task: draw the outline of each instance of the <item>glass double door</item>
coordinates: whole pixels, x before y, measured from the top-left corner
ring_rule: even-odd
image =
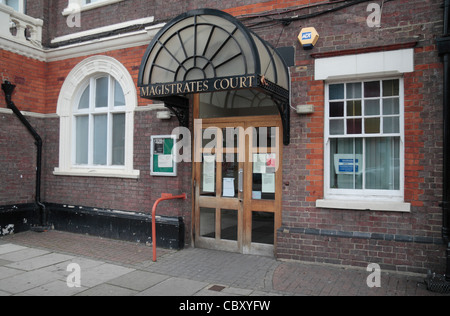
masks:
[[[266,116],[265,117],[239,118],[240,122],[229,119],[205,119],[195,125],[194,180],[194,216],[193,229],[195,246],[199,247],[244,253],[273,256],[276,242],[276,230],[281,226],[281,158],[282,127],[277,116]]]

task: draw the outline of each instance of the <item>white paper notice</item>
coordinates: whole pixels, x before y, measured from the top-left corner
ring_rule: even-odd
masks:
[[[172,155],[158,155],[158,167],[161,168],[172,168],[173,166],[173,164]]]
[[[215,156],[213,155],[204,155],[203,170],[203,192],[215,192]]]
[[[223,197],[234,197],[235,195],[234,178],[223,178]]]
[[[266,174],[262,174],[262,192],[265,193],[275,193],[275,174],[273,173],[268,173]]]
[[[266,173],[266,165],[267,155],[265,154],[253,154],[253,173],[262,173],[262,174]]]

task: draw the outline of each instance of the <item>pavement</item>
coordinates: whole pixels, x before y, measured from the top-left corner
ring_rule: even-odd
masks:
[[[144,244],[120,241],[58,231],[50,231],[41,233],[29,231],[0,237],[0,296],[201,296],[237,296],[241,297],[258,296],[449,296],[428,291],[425,282],[425,276],[382,271],[379,287],[369,287],[366,282],[370,274],[366,269],[300,262],[282,261],[267,257],[226,252],[188,247],[182,250],[169,250],[157,248],[157,262],[152,262],[152,248]]]

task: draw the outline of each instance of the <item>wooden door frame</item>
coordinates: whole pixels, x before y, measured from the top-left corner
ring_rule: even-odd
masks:
[[[277,127],[278,134],[276,145],[276,149],[278,164],[278,169],[275,174],[275,200],[252,200],[252,171],[253,165],[249,158],[253,154],[252,135],[243,134],[244,143],[240,145],[245,147],[245,162],[243,162],[244,176],[244,189],[242,195],[243,203],[239,203],[242,207],[238,214],[238,221],[244,224],[239,225],[238,236],[238,247],[240,252],[251,254],[269,254],[274,256],[276,252],[277,240],[277,229],[281,226],[282,216],[281,212],[282,198],[282,176],[283,142],[283,131],[281,119],[276,115],[271,116],[230,117],[207,119],[202,119],[202,125],[219,127],[226,124],[230,126],[235,126],[237,122],[242,123],[244,130],[250,127]],[[252,212],[257,210],[267,212],[267,204],[273,204],[270,212],[274,212],[274,246],[254,243],[251,242],[252,226]],[[191,244],[194,248],[196,244],[196,231],[199,227],[199,211],[200,185],[199,181],[201,181],[200,170],[197,165],[195,158],[197,148],[193,145],[192,158],[193,156],[192,175],[192,190],[193,194],[192,205],[191,236]],[[193,107],[194,121],[199,118],[199,109],[200,99],[199,94],[195,94],[193,100]],[[202,136],[196,134],[196,127],[194,123],[194,132],[192,136],[192,144],[197,144],[194,138]],[[230,250],[225,244],[222,250]],[[217,186],[222,186],[218,181],[218,177],[216,177]]]

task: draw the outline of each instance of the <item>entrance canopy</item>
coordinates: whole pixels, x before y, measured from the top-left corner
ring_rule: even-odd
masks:
[[[157,34],[148,47],[141,64],[138,81],[141,97],[161,101],[175,113],[183,126],[189,126],[189,103],[186,96],[193,93],[210,94],[220,93],[221,97],[231,100],[237,95],[258,96],[252,103],[255,108],[254,115],[260,115],[258,110],[261,106],[258,101],[264,94],[279,111],[283,123],[284,143],[289,145],[289,91],[290,81],[288,69],[283,59],[275,49],[232,16],[221,11],[210,9],[202,9],[188,12],[179,16],[170,22]]]

